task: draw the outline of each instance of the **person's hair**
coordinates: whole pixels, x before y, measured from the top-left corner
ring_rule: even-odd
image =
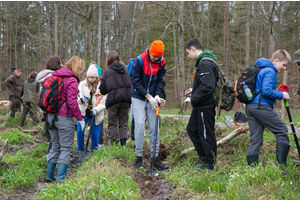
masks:
[[[85,71],[82,75],[82,80],[85,80],[87,76],[87,71]]]
[[[120,58],[118,54],[116,53],[118,52],[112,51],[108,53],[106,59],[106,65],[107,69],[109,66],[110,65],[115,62],[120,62]]]
[[[19,68],[18,67],[17,72],[22,72],[23,74],[23,69]]]
[[[96,77],[96,80],[92,85],[89,81],[87,76],[86,78],[85,78],[88,85],[89,90],[92,90],[94,93],[97,89],[98,84],[100,80],[100,78],[98,77]]]
[[[185,46],[185,49],[191,50],[189,49],[193,46],[195,49],[199,50],[202,50],[202,46],[200,41],[198,39],[194,38],[190,39],[189,39]]]
[[[51,56],[48,60],[46,66],[45,70],[46,69],[49,69],[55,71],[61,69],[62,67],[61,68],[62,58],[59,56]]]
[[[65,62],[64,68],[66,68],[72,70],[72,72],[73,72],[75,76],[79,77],[79,76],[83,71],[85,66],[85,62],[77,56],[73,56],[66,64]]]
[[[37,74],[37,73],[38,72],[34,71],[30,73],[27,79],[32,78],[36,78]]]
[[[280,60],[279,61],[279,62],[283,62],[288,61],[288,64],[292,62],[291,56],[290,55],[287,51],[283,49],[278,49],[280,50],[275,51],[272,56],[271,58],[271,62],[272,62],[276,59]]]

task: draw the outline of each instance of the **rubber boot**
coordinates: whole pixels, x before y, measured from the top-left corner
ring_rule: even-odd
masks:
[[[83,159],[85,155],[85,151],[83,150],[79,150],[78,157],[79,155],[78,161],[81,162],[82,162]]]
[[[48,162],[47,171],[46,182],[51,182],[56,180],[55,176],[54,178],[54,173],[56,165],[56,163],[50,162]]]
[[[285,164],[283,165],[287,166],[286,162],[288,153],[290,148],[290,145],[285,144],[281,143],[277,143],[276,146],[276,155],[278,163],[279,164]]]
[[[249,166],[255,167],[258,163],[258,154],[253,154],[255,155],[247,155],[247,161]]]
[[[57,174],[57,182],[63,182],[65,179],[66,174],[68,166],[68,165],[62,163],[58,163]]]
[[[120,139],[121,146],[125,146],[126,144],[126,138],[121,138],[123,139]]]

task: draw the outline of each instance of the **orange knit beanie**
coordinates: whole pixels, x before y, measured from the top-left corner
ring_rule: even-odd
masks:
[[[152,43],[149,49],[149,54],[151,54],[153,56],[158,57],[163,55],[164,51],[164,45],[162,41],[160,40],[156,40],[153,42]]]

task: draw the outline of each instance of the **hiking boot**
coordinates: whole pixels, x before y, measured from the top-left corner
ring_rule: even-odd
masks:
[[[199,158],[198,162],[196,164],[191,166],[191,168],[199,168],[197,167],[202,168],[203,164],[204,165],[206,164]]]
[[[126,141],[127,139],[126,138],[122,138],[121,140],[120,138],[120,142],[121,146],[125,146],[126,145]]]
[[[214,165],[212,164],[207,164],[207,163],[201,166],[203,167],[200,168],[196,168],[195,170],[200,173],[202,172],[209,171],[213,170],[214,169]]]
[[[136,169],[140,168],[141,164],[143,160],[142,157],[137,157],[137,158],[134,164],[133,165],[134,168]]]
[[[290,147],[290,145],[285,144],[281,143],[277,143],[276,146],[276,155],[278,163],[279,164],[285,164],[283,165],[287,166],[286,162],[288,154]]]
[[[258,163],[258,156],[260,155],[256,154],[252,154],[254,155],[247,155],[247,162],[249,166],[255,167]]]
[[[160,170],[164,170],[168,168],[168,165],[167,164],[163,164],[158,158],[159,157],[156,157],[154,163],[154,167],[159,170],[162,171]]]

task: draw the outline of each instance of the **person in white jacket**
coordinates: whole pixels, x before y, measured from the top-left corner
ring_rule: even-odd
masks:
[[[89,121],[92,122],[93,115],[95,118],[93,125],[92,123],[91,138],[91,151],[98,150],[99,136],[101,128],[100,124],[104,118],[104,109],[106,109],[105,104],[106,99],[106,95],[101,95],[99,88],[100,84],[100,80],[98,76],[98,71],[95,65],[91,64],[87,72],[87,76],[85,80],[81,81],[78,87],[79,92],[77,101],[79,105],[80,110],[84,118],[85,124]],[[81,161],[85,155],[84,138],[84,130],[86,129],[80,130],[82,129],[77,128],[77,140],[79,155],[79,160]]]

